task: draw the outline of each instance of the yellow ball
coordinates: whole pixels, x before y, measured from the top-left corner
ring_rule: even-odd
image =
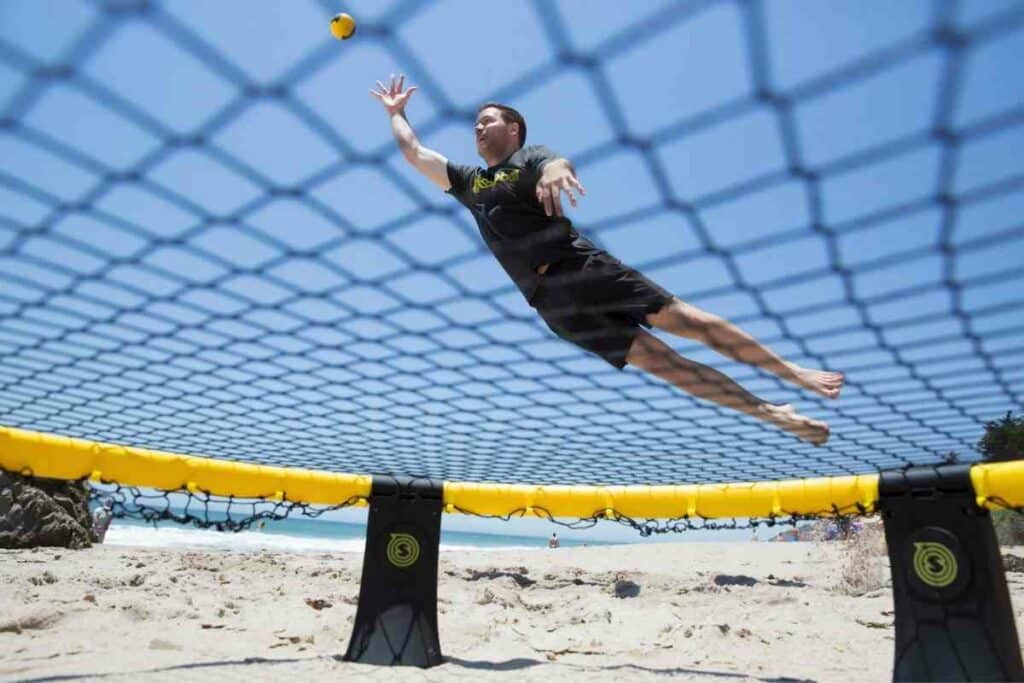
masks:
[[[333,36],[339,40],[346,40],[350,38],[354,35],[356,28],[355,20],[348,13],[340,13],[332,18],[330,22],[330,30]]]

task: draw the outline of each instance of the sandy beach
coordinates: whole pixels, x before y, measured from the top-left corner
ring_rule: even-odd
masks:
[[[889,680],[893,655],[892,600],[884,557],[862,565],[859,583],[871,589],[858,595],[847,587],[851,562],[841,543],[690,543],[556,549],[552,550],[441,552],[439,595],[440,640],[447,663],[429,670],[372,667],[341,662],[355,616],[361,553],[299,554],[140,549],[101,545],[85,551],[46,549],[0,553],[0,680],[180,681],[185,680],[496,680],[580,680],[792,681]],[[1007,573],[1020,631],[1024,632],[1024,573]],[[1024,556],[1024,547],[1009,551]]]

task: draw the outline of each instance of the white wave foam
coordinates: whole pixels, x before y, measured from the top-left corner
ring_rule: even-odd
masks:
[[[360,539],[336,539],[270,534],[248,531],[233,533],[191,528],[162,526],[157,528],[123,525],[118,527],[115,523],[109,530],[105,539],[105,545],[157,548],[174,548],[239,551],[268,551],[292,553],[363,552],[365,542]]]
[[[265,551],[300,554],[349,552],[362,553],[365,547],[365,539],[333,539],[244,531],[236,533],[172,526],[151,527],[120,525],[115,524],[109,530],[105,539],[105,545],[156,548],[217,550],[242,552]],[[441,551],[468,552],[511,551],[538,550],[535,546],[498,546],[486,547],[458,544],[440,544]]]

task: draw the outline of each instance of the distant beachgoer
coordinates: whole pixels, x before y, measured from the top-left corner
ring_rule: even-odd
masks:
[[[101,507],[97,508],[93,514],[93,530],[98,543],[104,543],[105,535],[110,525],[113,518],[112,510],[114,501],[110,498],[105,498]]]
[[[548,542],[548,548],[560,548],[560,543],[557,534],[553,533],[551,537]]]

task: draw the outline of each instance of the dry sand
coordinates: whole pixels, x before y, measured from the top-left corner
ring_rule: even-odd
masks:
[[[893,653],[892,603],[885,558],[875,558],[859,582],[874,590],[851,596],[839,588],[850,574],[841,543],[686,543],[525,551],[441,552],[439,595],[440,639],[447,663],[429,670],[375,667],[342,662],[356,608],[361,554],[302,555],[138,549],[100,546],[87,550],[0,551],[0,680],[206,681],[279,680],[301,681],[380,680],[610,681],[614,680],[797,681],[889,680]],[[1020,631],[1024,630],[1024,573],[1008,573]],[[307,599],[326,601],[319,610],[307,604]]]

